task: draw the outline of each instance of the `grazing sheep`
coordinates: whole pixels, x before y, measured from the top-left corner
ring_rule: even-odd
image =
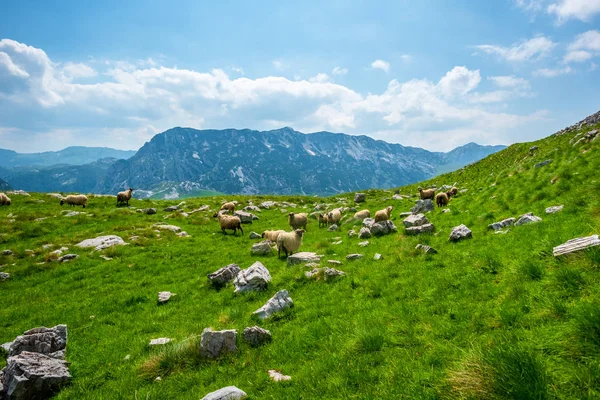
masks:
[[[328,226],[329,222],[328,215],[326,214],[318,214],[319,229],[320,228],[324,226]]]
[[[435,196],[435,189],[431,189],[423,190],[420,186],[418,189],[420,196],[421,199],[423,200],[428,199],[432,199],[433,200]]]
[[[449,198],[454,196],[458,193],[458,189],[455,187],[453,187],[447,192],[446,193],[448,197]]]
[[[449,201],[449,197],[447,193],[442,192],[437,194],[435,199],[436,201],[437,206],[440,207],[447,206]]]
[[[292,229],[297,229],[302,228],[306,230],[307,222],[308,222],[307,215],[304,213],[295,214],[291,211],[288,215],[288,222]]]
[[[65,203],[72,206],[82,205],[84,209],[85,207],[86,209],[88,198],[84,195],[69,195],[59,201],[61,206]]]
[[[329,224],[334,224],[338,225],[340,220],[341,220],[341,211],[338,209],[334,209],[327,214]]]
[[[0,193],[0,206],[3,205],[11,205],[11,200],[6,194],[2,193]]]
[[[221,206],[220,210],[227,210],[231,213],[233,213],[235,210],[235,204],[232,202],[229,202],[225,203]]]
[[[277,230],[273,231],[267,230],[262,233],[261,237],[269,240],[272,242],[276,243],[277,241],[278,236],[282,233],[286,233],[285,232],[284,230]]]
[[[354,214],[354,218],[358,220],[362,220],[366,218],[370,218],[370,212],[368,209],[364,209],[364,210],[359,211]]]
[[[374,218],[376,223],[382,221],[386,221],[390,219],[391,213],[391,212],[393,208],[392,206],[389,206],[385,208],[385,209],[377,211],[375,214],[375,218]]]
[[[128,190],[120,192],[117,195],[117,206],[124,203],[128,206],[129,206],[128,201],[132,198],[132,194],[134,189],[130,188]]]
[[[280,234],[277,239],[278,256],[279,258],[282,250],[283,250],[286,257],[299,249],[302,243],[302,238],[305,231],[302,229],[297,229],[291,232],[285,232]]]
[[[232,216],[218,213],[216,213],[212,216],[219,221],[222,232],[226,235],[226,230],[234,230],[233,234],[235,235],[238,228],[243,236],[243,231],[240,218],[236,216]]]

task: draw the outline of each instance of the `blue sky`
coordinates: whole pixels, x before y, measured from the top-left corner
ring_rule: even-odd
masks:
[[[599,110],[600,0],[396,1],[209,2],[187,1],[64,1],[58,2],[6,1],[0,16],[0,147],[25,152],[55,150],[71,145],[107,146],[123,149],[137,149],[152,136],[176,125],[202,129],[247,128],[264,130],[290,126],[305,133],[322,130],[368,135],[386,141],[444,151],[471,141],[486,144],[505,144],[542,138]]]

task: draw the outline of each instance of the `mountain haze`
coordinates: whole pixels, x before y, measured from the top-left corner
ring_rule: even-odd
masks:
[[[59,151],[53,151],[37,153],[18,153],[12,150],[0,149],[0,167],[7,168],[11,168],[25,166],[50,166],[59,164],[80,165],[91,163],[103,158],[126,159],[134,155],[136,151],[126,151],[103,147],[94,147],[72,146]]]

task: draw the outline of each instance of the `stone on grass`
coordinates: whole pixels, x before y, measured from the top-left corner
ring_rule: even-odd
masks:
[[[371,243],[368,240],[367,241],[363,241],[358,243],[358,246],[363,247],[365,247],[369,245]]]
[[[342,265],[342,262],[337,260],[328,260],[327,263],[335,265]]]
[[[201,399],[204,400],[240,400],[244,399],[248,396],[245,392],[234,386],[227,386],[216,391],[209,393]]]
[[[241,293],[249,291],[256,291],[265,290],[271,279],[269,272],[263,264],[257,261],[248,268],[239,272],[234,280],[235,293]]]
[[[236,343],[237,339],[237,330],[229,330],[213,331],[212,328],[207,328],[202,331],[200,349],[201,355],[207,358],[217,358],[227,353],[232,353],[237,351]]]
[[[328,227],[328,231],[335,231],[339,230],[339,228],[337,224],[332,224],[332,225]]]
[[[427,212],[434,210],[435,207],[433,201],[430,199],[426,199],[424,200],[417,200],[415,204],[416,205],[411,208],[411,213],[416,214]]]
[[[99,251],[112,246],[119,245],[124,245],[126,244],[121,237],[114,235],[107,235],[105,236],[101,236],[91,239],[87,239],[75,245],[76,246],[82,248],[91,248],[93,247],[95,251]]]
[[[272,298],[267,301],[267,303],[253,313],[261,319],[265,319],[269,317],[278,312],[282,311],[287,308],[293,307],[293,302],[289,295],[288,291],[284,289],[276,293]]]
[[[0,387],[4,387],[2,392],[0,392],[0,398],[4,398],[12,400],[47,399],[51,397],[71,381],[71,376],[69,371],[68,364],[65,360],[54,358],[44,354],[26,351],[17,355],[8,357],[7,365],[2,372],[3,377]]]
[[[377,253],[375,254],[373,259],[376,260],[380,260],[384,257],[381,254]]]
[[[362,222],[362,226],[370,229],[375,222],[376,221],[372,218],[364,218]]]
[[[10,278],[10,274],[5,272],[0,272],[0,281],[2,281],[6,280]]]
[[[79,255],[75,254],[66,254],[66,255],[59,257],[58,260],[60,262],[66,262],[70,261],[79,257]]]
[[[145,210],[144,208],[144,213],[148,215],[152,215],[157,213],[157,210],[154,208],[146,208]]]
[[[252,205],[249,205],[243,208],[243,210],[247,212],[253,211],[254,212],[261,212],[260,208],[256,206]]]
[[[241,270],[237,264],[230,264],[225,266],[210,274],[208,274],[208,278],[213,285],[218,287],[226,285],[226,283],[233,280]]]
[[[371,231],[370,229],[366,227],[362,227],[359,232],[358,237],[361,239],[367,239],[371,237],[372,236]]]
[[[362,193],[355,193],[354,200],[355,203],[358,203],[366,201],[366,194]]]
[[[515,218],[510,218],[488,225],[488,229],[493,229],[491,230],[497,231],[501,230],[506,227],[510,226],[514,224],[516,220]]]
[[[70,211],[66,213],[65,212],[64,217],[69,217],[76,216],[82,214],[82,215],[87,214],[84,212]]]
[[[260,239],[262,236],[259,234],[255,232],[251,232],[249,236],[250,239]]]
[[[250,223],[251,224],[253,220],[258,219],[258,217],[254,218],[255,217],[253,214],[243,211],[239,211],[239,210],[234,212],[234,216],[236,216],[240,219],[241,223],[246,224]]]
[[[552,161],[552,159],[549,159],[542,162],[538,163],[534,165],[534,168],[540,168],[545,166],[551,163]]]
[[[357,235],[355,230],[349,230],[347,234],[349,238],[350,237],[353,237]]]
[[[467,239],[472,238],[472,232],[466,225],[462,224],[452,229],[449,239],[451,241],[459,241],[463,239]]]
[[[177,226],[173,225],[163,224],[158,224],[154,225],[154,227],[159,230],[166,230],[170,231],[174,233],[181,232],[181,228]]]
[[[452,211],[448,208],[444,208],[442,211],[442,213],[447,213]]]
[[[270,209],[272,207],[276,206],[276,203],[273,201],[265,201],[260,204],[259,205],[260,208],[266,209]]]
[[[433,248],[427,245],[419,244],[416,245],[415,249],[421,250],[426,254],[435,254],[439,253]]]
[[[434,225],[430,223],[419,226],[414,226],[407,228],[406,229],[406,234],[409,235],[415,235],[423,233],[432,233],[436,230],[435,229]]]
[[[189,237],[190,235],[185,231],[181,231],[176,234],[176,236],[181,237]]]
[[[46,354],[47,355],[65,350],[67,342],[67,325],[57,325],[51,328],[41,327],[31,329],[16,337],[12,343],[8,352],[9,356],[14,356],[19,354],[24,351]]]
[[[273,381],[278,382],[283,381],[287,381],[291,380],[291,376],[281,374],[281,373],[275,370],[270,370],[268,371],[269,375]]]
[[[254,326],[252,327],[248,327],[243,330],[242,336],[243,340],[251,346],[254,347],[260,346],[269,342],[272,340],[271,332],[258,326]]]
[[[158,292],[158,302],[161,303],[165,303],[169,301],[171,297],[176,295],[168,291],[164,291],[162,292]]]
[[[13,254],[14,253],[10,250],[7,249],[0,252],[0,255],[5,256],[9,256]]]
[[[411,213],[413,212],[401,212],[399,215],[400,218],[405,218],[413,214]]]
[[[155,346],[164,345],[172,341],[172,340],[173,339],[164,337],[162,338],[152,339],[149,344],[149,346]]]
[[[261,242],[253,244],[251,248],[251,254],[254,255],[266,255],[270,254],[272,250],[271,246],[271,242],[268,240],[266,240]]]
[[[350,254],[346,256],[347,261],[348,260],[356,260],[361,258],[364,256],[361,254]]]
[[[381,221],[373,224],[370,230],[373,235],[377,237],[381,236],[395,232],[397,232],[397,229],[394,223],[390,220],[385,220],[387,221]]]
[[[559,256],[586,249],[591,247],[600,246],[600,240],[598,235],[593,235],[591,236],[572,239],[560,245],[553,248],[553,252],[554,256]]]
[[[180,206],[176,205],[172,206],[170,206],[165,208],[164,211],[169,212],[176,211],[180,209]]]
[[[288,256],[287,261],[287,266],[291,266],[299,264],[314,262],[319,263],[321,258],[320,256],[313,252],[300,252],[292,255]]]
[[[545,214],[551,214],[559,212],[564,208],[564,205],[561,205],[557,206],[553,206],[546,208],[545,212],[547,213]]]
[[[335,279],[339,277],[345,276],[345,272],[332,268],[314,268],[313,270],[305,272],[305,276],[309,279],[315,278],[318,280],[330,280]]]
[[[414,214],[409,216],[403,220],[403,225],[406,227],[421,226],[429,223],[429,221],[425,215],[423,214]]]
[[[515,224],[515,226],[518,226],[530,223],[539,222],[543,220],[540,217],[536,216],[531,212],[520,216],[518,221]]]

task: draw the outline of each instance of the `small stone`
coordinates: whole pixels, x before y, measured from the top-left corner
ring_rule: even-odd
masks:
[[[166,344],[172,341],[172,339],[163,337],[163,338],[152,339],[149,344],[149,346],[157,346]]]
[[[187,233],[188,232],[182,231],[178,233],[177,232],[176,236],[181,237],[187,237],[191,236]]]
[[[152,215],[157,213],[157,210],[154,208],[148,208],[144,210],[144,213],[148,215]]]
[[[551,214],[559,212],[564,208],[564,205],[561,205],[557,206],[553,206],[546,208],[545,212],[547,213],[545,214]]]
[[[329,225],[328,231],[335,231],[339,230],[339,229],[338,225],[334,224],[333,223],[330,227]]]
[[[162,381],[162,378],[160,376],[158,376],[153,380],[158,382]]]
[[[251,248],[251,254],[254,255],[267,255],[271,253],[272,252],[271,243],[269,240],[266,240],[261,242],[253,244]]]
[[[362,227],[359,232],[358,237],[361,239],[367,239],[371,237],[372,236],[371,231],[370,229],[366,227]]]
[[[319,263],[321,258],[320,256],[313,252],[300,252],[292,255],[288,256],[287,261],[287,265],[290,266],[306,263],[313,262]]]
[[[429,223],[429,221],[425,215],[423,214],[416,214],[408,216],[406,219],[402,220],[405,227],[421,226]]]
[[[410,227],[405,230],[407,235],[415,235],[423,233],[433,233],[435,230],[434,224],[429,223],[428,224],[417,226]]]
[[[447,208],[444,208],[442,211],[442,213],[446,213],[451,212],[451,210]]]
[[[0,272],[0,281],[2,281],[6,280],[10,278],[10,274],[5,272]]]
[[[343,243],[341,240],[340,241],[336,241],[331,244],[333,245],[338,245]]]
[[[551,163],[552,161],[552,159],[549,159],[542,162],[538,163],[534,165],[534,168],[540,168],[545,166]]]
[[[180,206],[176,205],[174,206],[170,206],[164,209],[165,210],[163,211],[170,212],[176,211],[180,209]]]
[[[239,272],[234,280],[235,293],[240,293],[248,291],[256,291],[265,290],[271,279],[269,272],[263,264],[257,261],[248,268]]]
[[[158,292],[158,302],[161,303],[165,303],[169,301],[171,297],[176,295],[168,291],[164,291],[162,292]]]
[[[305,267],[310,268],[315,268],[319,267],[320,263],[310,262],[306,264],[305,263]]]
[[[413,214],[411,213],[413,212],[401,212],[399,215],[400,218],[405,218]]]
[[[242,334],[242,339],[250,345],[250,346],[255,347],[263,345],[271,341],[272,337],[270,331],[269,331],[258,326],[249,327],[245,328]]]
[[[254,312],[253,311],[253,315],[257,315],[260,319],[264,319],[268,318],[274,314],[283,310],[290,307],[293,307],[293,302],[289,295],[288,291],[284,289],[276,293],[272,298],[268,300],[266,304]]]
[[[82,215],[87,213],[84,212],[70,211],[66,213],[65,212],[64,217],[71,217],[76,216],[82,214]]]
[[[228,386],[207,394],[202,400],[241,400],[246,398],[248,396],[245,392],[234,386]]]
[[[452,241],[459,241],[463,239],[468,239],[472,238],[472,233],[470,229],[466,226],[462,224],[452,229],[449,240]]]
[[[504,220],[488,225],[488,229],[493,229],[491,230],[497,231],[501,230],[506,227],[513,225],[515,221],[515,218],[509,218]]]
[[[350,237],[353,237],[357,235],[356,231],[354,230],[349,230],[347,234],[349,238]]]
[[[255,232],[251,232],[249,238],[252,239],[260,239],[262,236],[259,234]]]
[[[383,258],[381,254],[377,253],[374,256],[374,260],[381,260]]]
[[[128,354],[124,357],[124,360],[130,360],[131,356],[132,355]]]
[[[291,376],[284,375],[279,372],[275,370],[270,370],[268,371],[269,375],[273,381],[278,382],[283,381],[287,381],[291,380]]]
[[[342,265],[342,262],[341,262],[337,260],[329,260],[327,261],[329,264],[338,265]]]
[[[369,245],[370,244],[368,240],[366,241],[360,242],[359,241],[358,246],[363,247],[365,247]]]
[[[67,254],[63,256],[62,256],[59,258],[58,259],[59,262],[67,262],[75,259],[79,257],[79,255],[75,254]]]
[[[416,244],[418,245],[414,248],[422,250],[425,254],[435,254],[439,253],[433,248],[427,245],[420,244]]]
[[[200,350],[201,355],[208,358],[217,358],[227,353],[232,353],[237,351],[236,340],[237,342],[237,330],[228,330],[214,331],[210,328],[207,328],[202,331]]]
[[[107,236],[102,236],[91,239],[87,239],[75,245],[76,246],[82,248],[88,248],[93,247],[95,251],[99,251],[112,246],[119,245],[124,245],[126,244],[121,237],[114,235],[105,235]]]
[[[366,201],[366,194],[362,193],[356,193],[354,197],[354,202],[357,203],[363,202]]]
[[[361,258],[364,256],[361,254],[350,254],[346,256],[347,261],[348,260],[356,260]]]
[[[208,275],[208,278],[213,285],[219,287],[224,286],[228,282],[233,280],[241,270],[237,264],[230,264]]]
[[[515,224],[515,226],[519,226],[524,225],[529,223],[533,223],[542,221],[542,219],[541,218],[534,215],[531,212],[520,216],[518,221]]]
[[[154,225],[154,227],[159,230],[166,230],[170,231],[174,233],[180,232],[182,231],[180,227],[174,225],[162,224],[158,224]]]
[[[529,151],[532,152],[536,151],[537,149],[538,151],[538,146],[534,146],[530,147]]]
[[[5,256],[9,256],[13,254],[13,252],[12,251],[7,249],[8,250],[3,250],[0,254],[0,255]]]

